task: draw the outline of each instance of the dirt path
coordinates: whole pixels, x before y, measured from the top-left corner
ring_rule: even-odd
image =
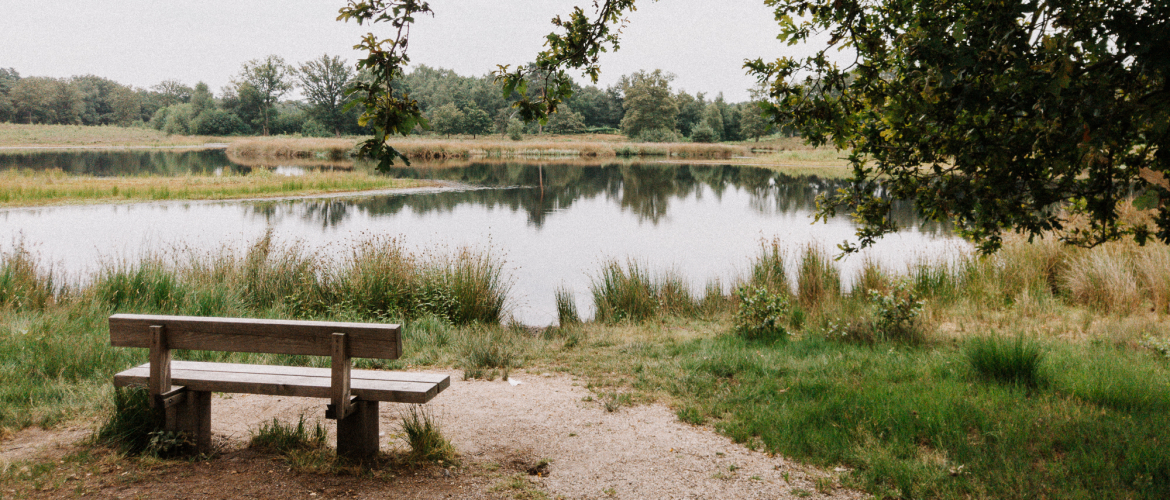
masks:
[[[74,487],[100,498],[142,497],[159,498],[161,494],[181,490],[180,498],[217,497],[289,498],[384,497],[388,494],[418,498],[531,498],[534,491],[544,492],[550,498],[695,498],[744,499],[767,498],[865,498],[862,494],[837,487],[832,474],[749,450],[708,429],[681,423],[669,408],[661,405],[628,406],[609,413],[581,383],[569,377],[520,371],[512,376],[518,385],[503,381],[463,381],[460,373],[451,372],[452,385],[431,403],[443,423],[443,430],[461,454],[466,467],[455,474],[436,468],[389,480],[291,473],[274,464],[271,457],[257,457],[244,447],[252,429],[273,418],[295,421],[302,413],[311,420],[322,418],[324,404],[320,400],[246,395],[217,396],[213,403],[212,431],[224,454],[206,463],[180,463],[133,473],[134,481],[82,479]],[[76,429],[59,434],[25,430],[0,448],[0,462],[29,457],[28,449],[50,452],[58,443],[81,438]],[[393,404],[382,406],[383,446],[401,446],[396,438],[398,413]],[[524,472],[545,460],[549,464],[538,476]],[[112,478],[121,478],[128,472],[102,469]],[[20,442],[23,454],[9,445]]]

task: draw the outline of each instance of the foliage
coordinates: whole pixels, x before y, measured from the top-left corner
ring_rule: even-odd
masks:
[[[638,133],[632,140],[639,142],[668,143],[679,142],[681,138],[678,133],[670,129],[663,127],[664,128],[645,129]]]
[[[621,123],[621,130],[629,137],[636,137],[644,131],[658,129],[674,130],[678,113],[678,105],[671,92],[669,84],[675,75],[656,70],[649,73],[641,71],[623,77],[619,83],[624,95],[623,105],[625,113]]]
[[[875,308],[875,315],[874,328],[881,338],[886,340],[915,342],[921,340],[922,335],[917,323],[917,319],[923,308],[924,304],[905,281],[900,281],[888,291],[884,293],[877,290],[869,290],[869,297]]]
[[[473,136],[473,140],[476,136],[491,133],[492,123],[491,118],[487,112],[477,107],[469,107],[465,112],[462,132]]]
[[[436,132],[450,136],[450,134],[457,134],[463,131],[465,115],[455,104],[450,103],[431,111],[429,119],[432,129]]]
[[[717,142],[718,137],[714,129],[710,125],[703,123],[693,129],[691,136],[692,142],[705,143]]]
[[[522,139],[523,135],[524,127],[523,123],[516,119],[512,119],[508,121],[506,132],[510,139],[514,141],[518,141]]]
[[[804,59],[784,58],[772,63],[753,61],[747,65],[763,82],[770,82],[768,113],[773,122],[792,126],[814,145],[829,144],[850,150],[855,182],[842,193],[826,196],[818,215],[829,218],[842,206],[854,211],[862,225],[857,233],[862,247],[897,228],[890,216],[891,199],[913,199],[923,216],[951,221],[985,253],[999,249],[1005,229],[1036,236],[1054,230],[1066,242],[1090,246],[1128,234],[1144,242],[1151,234],[1170,242],[1170,205],[1163,204],[1154,229],[1142,224],[1127,226],[1119,221],[1118,208],[1141,177],[1165,201],[1170,193],[1157,174],[1170,172],[1170,97],[1166,90],[1169,5],[1159,2],[990,0],[894,2],[806,2],[802,0],[774,0],[783,39],[792,44],[803,43],[816,33],[828,33],[830,46]],[[829,54],[843,49],[857,54],[851,65],[838,66]],[[848,242],[841,247],[848,251],[856,249]],[[1082,217],[1087,224],[1069,223]]]
[[[707,142],[718,142],[723,140],[724,130],[725,126],[722,111],[719,105],[713,102],[707,105],[702,114],[702,124],[713,131],[713,140]]]
[[[316,121],[332,130],[338,136],[349,118],[344,111],[349,101],[347,94],[355,75],[343,59],[337,56],[330,57],[326,54],[317,59],[304,62],[294,71],[306,99],[311,106],[312,114]]]
[[[427,2],[415,0],[352,0],[340,10],[338,20],[354,21],[360,25],[388,22],[394,30],[394,38],[380,40],[371,32],[354,48],[366,51],[367,57],[358,61],[358,70],[366,72],[371,79],[357,81],[350,93],[360,96],[363,111],[358,124],[372,128],[373,137],[362,143],[358,155],[377,159],[379,171],[387,171],[397,157],[409,165],[409,159],[386,142],[393,135],[409,135],[417,126],[428,127],[417,101],[406,93],[396,89],[392,84],[404,73],[403,68],[410,62],[406,52],[409,36],[409,28],[417,15],[432,13]]]
[[[791,311],[791,306],[786,295],[769,291],[766,287],[753,287],[741,286],[735,290],[734,294],[738,304],[733,323],[733,333],[746,339],[759,339],[786,338],[789,334],[783,323],[789,319]]]
[[[740,122],[740,129],[745,139],[753,139],[758,142],[760,137],[767,134],[770,129],[770,125],[764,117],[762,108],[764,103],[758,101],[751,101],[742,107]]]
[[[270,114],[272,109],[283,95],[292,90],[294,86],[292,79],[294,71],[280,56],[270,55],[262,59],[254,59],[243,64],[238,81],[234,82],[238,87],[246,83],[259,94],[260,113],[263,118],[263,135],[269,135],[270,127]]]

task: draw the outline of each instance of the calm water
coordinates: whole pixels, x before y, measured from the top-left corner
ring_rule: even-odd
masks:
[[[309,249],[340,256],[350,242],[376,235],[397,236],[411,248],[444,250],[464,245],[490,249],[504,256],[512,282],[512,310],[521,322],[537,326],[555,322],[554,291],[561,284],[575,291],[579,309],[591,311],[588,290],[591,276],[605,259],[635,259],[657,270],[677,269],[698,291],[709,278],[729,279],[742,273],[763,240],[779,239],[794,251],[811,242],[829,248],[854,235],[854,224],[845,216],[814,226],[810,215],[816,194],[837,189],[843,181],[804,176],[792,176],[757,168],[644,163],[582,166],[549,164],[475,163],[463,167],[397,169],[393,176],[459,181],[475,187],[459,190],[326,199],[223,202],[174,202],[0,210],[0,247],[9,250],[18,239],[66,274],[81,276],[108,259],[135,258],[148,250],[244,248],[271,229],[280,242],[300,241]],[[246,171],[250,168],[233,164],[219,151],[176,153],[38,153],[18,162],[11,155],[0,158],[0,168],[59,168],[67,172],[100,175],[181,175],[189,172]],[[906,229],[867,251],[869,256],[898,269],[919,259],[955,253],[968,247],[938,225],[917,222],[908,204],[897,206],[897,220]],[[841,264],[846,280],[860,265],[863,256],[851,257]],[[302,167],[282,167],[277,173],[296,175]]]

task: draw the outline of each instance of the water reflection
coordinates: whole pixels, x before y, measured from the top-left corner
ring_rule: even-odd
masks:
[[[343,223],[349,214],[358,212],[371,216],[391,216],[408,209],[411,213],[450,212],[463,204],[525,213],[530,224],[539,229],[550,215],[570,208],[577,202],[599,198],[615,202],[624,210],[636,215],[641,222],[656,224],[669,216],[672,200],[713,195],[717,203],[729,188],[748,194],[750,207],[761,214],[775,214],[815,210],[817,195],[834,192],[848,185],[849,180],[806,175],[796,176],[756,167],[640,163],[585,166],[566,164],[537,165],[520,163],[474,163],[465,167],[392,169],[390,175],[401,178],[446,180],[500,189],[479,189],[440,193],[428,196],[383,196],[345,200],[271,202],[287,204],[303,204],[308,208],[303,215],[323,227]],[[933,235],[947,233],[946,225],[918,219],[911,202],[894,201],[892,218],[901,227]]]
[[[796,176],[753,167],[624,163],[584,165],[564,163],[471,162],[457,167],[396,168],[390,175],[407,178],[437,179],[462,183],[468,188],[449,191],[340,198],[225,202],[174,202],[0,210],[0,249],[21,238],[66,275],[76,276],[111,258],[127,257],[178,246],[198,250],[243,249],[270,229],[279,241],[299,241],[309,250],[335,257],[345,256],[353,241],[377,235],[400,236],[407,245],[419,248],[470,246],[489,249],[506,259],[514,284],[511,295],[517,320],[541,326],[555,320],[554,290],[563,285],[575,292],[578,307],[589,315],[589,279],[605,258],[636,259],[651,269],[677,269],[699,291],[709,278],[731,278],[743,270],[762,240],[777,238],[793,250],[810,243],[829,246],[853,237],[855,226],[847,216],[836,217],[825,224],[811,224],[816,195],[842,188],[847,181],[816,176]],[[212,153],[102,152],[40,155],[32,165],[94,175],[128,175],[146,172],[237,171],[261,166],[240,166]],[[918,258],[954,250],[948,230],[935,223],[920,223],[909,203],[895,203],[893,217],[906,230],[884,240],[866,255],[895,269]],[[862,261],[859,257],[841,263],[847,281]]]

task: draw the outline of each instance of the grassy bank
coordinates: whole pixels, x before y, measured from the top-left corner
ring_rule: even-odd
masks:
[[[902,271],[863,265],[852,292],[844,294],[836,264],[818,249],[765,244],[750,269],[733,284],[755,292],[728,295],[718,282],[695,294],[678,275],[658,273],[629,262],[610,262],[596,271],[590,293],[600,314],[592,321],[578,323],[561,292],[563,326],[539,331],[506,325],[507,281],[496,258],[482,252],[411,253],[395,240],[356,241],[349,255],[331,260],[264,238],[243,253],[157,255],[108,265],[81,285],[62,280],[22,250],[3,255],[0,265],[0,336],[0,427],[9,432],[30,425],[51,425],[70,416],[109,410],[109,375],[146,359],[143,350],[110,348],[104,320],[112,312],[307,318],[364,321],[406,321],[404,359],[389,363],[358,362],[363,367],[400,367],[406,364],[462,367],[468,377],[497,377],[518,366],[585,376],[599,403],[611,411],[650,400],[668,403],[682,421],[710,426],[746,445],[840,471],[824,488],[843,485],[894,498],[1163,498],[1170,489],[1170,445],[1164,431],[1170,424],[1170,304],[1170,247],[1121,243],[1089,250],[1012,240],[999,255],[920,263]],[[324,365],[325,359],[191,352],[178,358]]]
[[[521,141],[513,141],[497,136],[486,136],[478,139],[464,138],[446,139],[422,137],[395,139],[388,142],[411,159],[430,160],[481,158],[535,159],[546,158],[601,158],[650,156],[672,158],[728,158],[749,153],[747,147],[727,144],[675,143],[627,143],[622,136],[592,136],[545,136],[531,137]],[[353,153],[356,138],[319,139],[318,138],[251,138],[234,141],[228,148],[228,154],[235,158],[303,158],[336,159],[349,157]]]
[[[169,135],[160,131],[144,127],[93,126],[67,125],[36,125],[0,123],[0,147],[6,148],[81,147],[151,147],[200,146],[207,143],[226,142],[223,138],[199,136],[187,136]]]
[[[275,174],[264,168],[257,168],[247,175],[134,176],[100,177],[85,175],[70,175],[57,171],[0,170],[0,207],[31,206],[89,203],[111,203],[174,200],[213,200],[315,195],[347,192],[418,187],[427,185],[426,181],[390,178],[361,171],[306,171],[303,175],[289,176]]]

